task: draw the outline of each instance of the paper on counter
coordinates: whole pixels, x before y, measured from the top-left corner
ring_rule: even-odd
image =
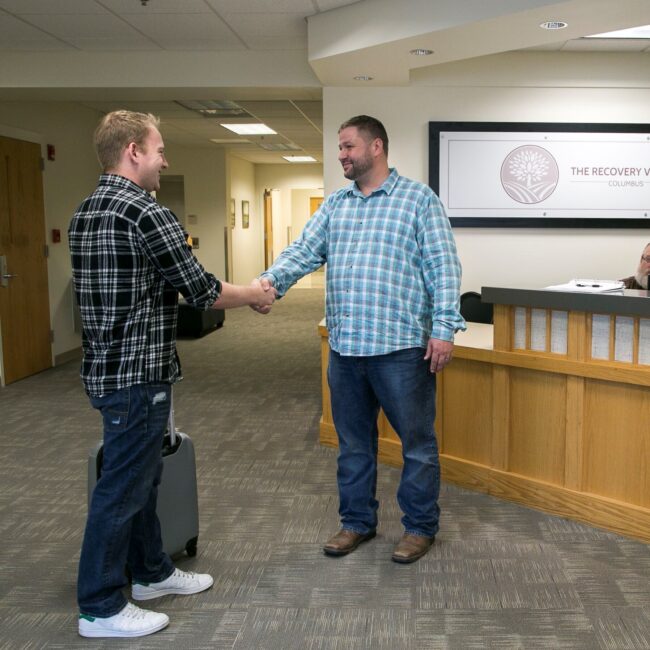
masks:
[[[545,287],[546,290],[563,291],[576,292],[597,293],[622,291],[625,284],[621,281],[590,279],[573,279],[567,283],[558,285],[553,285]]]

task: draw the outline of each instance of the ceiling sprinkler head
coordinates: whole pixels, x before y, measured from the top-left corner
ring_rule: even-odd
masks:
[[[139,0],[141,1],[141,5],[144,7],[148,6],[147,5],[149,0]]]

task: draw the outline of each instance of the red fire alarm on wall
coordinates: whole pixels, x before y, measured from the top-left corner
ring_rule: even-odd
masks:
[[[61,239],[61,231],[58,229],[53,229],[52,232],[52,243],[60,243]]]
[[[55,150],[55,146],[51,144],[47,144],[47,157],[48,161],[55,161],[56,152]]]

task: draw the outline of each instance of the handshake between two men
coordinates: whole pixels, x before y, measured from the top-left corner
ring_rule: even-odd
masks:
[[[272,305],[277,297],[277,292],[268,278],[264,277],[254,279],[251,284],[256,293],[256,301],[250,304],[250,307],[255,311],[261,314],[269,314]]]
[[[266,314],[270,312],[271,307],[277,297],[277,292],[267,278],[257,278],[252,281],[250,285],[238,285],[222,281],[219,298],[212,305],[214,308],[227,309],[245,306],[249,306],[255,311],[262,314]]]

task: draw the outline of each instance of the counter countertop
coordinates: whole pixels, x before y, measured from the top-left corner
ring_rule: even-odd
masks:
[[[540,289],[496,287],[482,287],[481,292],[482,301],[489,303],[571,311],[629,315],[633,316],[650,317],[650,292],[643,290],[623,290],[613,293],[590,293],[568,292]]]

